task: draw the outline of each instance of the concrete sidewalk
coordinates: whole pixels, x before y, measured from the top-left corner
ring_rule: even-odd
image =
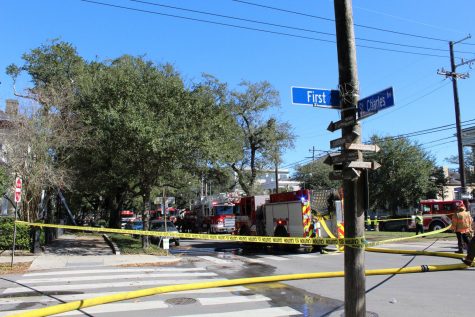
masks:
[[[181,260],[174,256],[133,255],[118,255],[114,254],[113,247],[109,245],[104,237],[95,235],[84,235],[64,234],[45,247],[43,253],[36,255],[23,255],[14,257],[14,263],[29,262],[33,262],[29,270],[42,270],[72,267],[103,266],[129,265],[151,263],[159,263],[170,264],[179,262]],[[11,252],[0,256],[0,263],[10,263],[11,259]]]

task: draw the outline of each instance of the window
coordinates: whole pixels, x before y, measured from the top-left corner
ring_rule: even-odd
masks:
[[[422,208],[423,209],[423,213],[429,213],[431,211],[430,206],[431,205],[423,205]]]
[[[449,203],[451,204],[443,204],[443,210],[446,211],[450,211],[455,209],[455,204]]]
[[[441,208],[440,204],[433,204],[433,212],[441,211],[440,210],[440,206]]]

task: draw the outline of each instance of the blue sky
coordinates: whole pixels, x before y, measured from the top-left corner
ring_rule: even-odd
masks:
[[[21,55],[53,38],[58,38],[71,43],[77,48],[79,54],[88,60],[115,58],[123,54],[142,55],[157,63],[171,63],[179,70],[188,83],[199,80],[201,73],[211,73],[235,89],[241,80],[257,81],[268,80],[281,94],[281,107],[276,113],[280,119],[290,122],[297,136],[295,149],[285,152],[283,167],[293,168],[295,163],[311,156],[310,149],[329,150],[329,141],[340,136],[340,132],[329,133],[326,129],[330,121],[340,119],[337,111],[291,104],[290,86],[338,89],[338,68],[335,44],[325,41],[335,41],[335,36],[242,21],[166,8],[128,0],[96,0],[100,2],[160,13],[296,35],[309,38],[301,38],[182,19],[174,17],[109,7],[75,0],[0,0],[0,18],[2,22],[0,60],[0,108],[4,108],[5,100],[13,97],[11,80],[5,75],[5,67],[11,63],[21,63]],[[364,142],[373,134],[385,135],[397,135],[455,123],[452,87],[450,80],[436,74],[438,68],[450,69],[447,40],[456,41],[475,31],[473,15],[474,3],[469,0],[404,0],[392,1],[370,0],[354,0],[353,5],[355,24],[393,31],[384,32],[365,27],[355,27],[356,38],[427,47],[421,49],[357,40],[357,44],[440,56],[427,56],[357,47],[357,58],[361,98],[393,86],[396,105],[364,120],[362,125]],[[334,34],[335,30],[334,22],[307,16],[312,15],[330,19],[334,19],[333,0],[310,1],[252,0],[248,2],[301,13],[297,14],[269,9],[231,0],[150,0],[149,2],[309,30]],[[439,165],[447,165],[444,159],[458,152],[453,129],[410,138],[422,144],[436,159]],[[461,121],[475,120],[475,94],[473,78],[459,80]],[[475,45],[458,44],[456,57],[475,58]],[[395,34],[394,31],[444,40],[432,40]],[[471,71],[468,66],[458,68],[459,72]],[[23,80],[18,88],[24,88],[29,83]],[[464,127],[475,125],[473,121],[465,123]],[[463,43],[475,44],[475,38]]]

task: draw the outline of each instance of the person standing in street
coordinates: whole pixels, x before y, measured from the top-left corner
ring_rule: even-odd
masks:
[[[472,224],[473,220],[470,214],[466,211],[465,207],[462,203],[458,208],[456,212],[452,217],[452,222],[451,229],[455,232],[457,236],[458,246],[458,251],[455,253],[463,253],[463,245],[464,241],[467,246],[469,245],[472,232]]]
[[[417,236],[419,232],[422,234],[424,234],[423,221],[422,211],[417,210],[416,212],[415,221],[415,226],[416,234]]]

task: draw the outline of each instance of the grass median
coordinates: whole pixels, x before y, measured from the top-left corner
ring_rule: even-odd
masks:
[[[163,255],[167,255],[167,252],[156,245],[150,244],[149,248],[142,248],[142,242],[140,237],[136,238],[130,235],[126,234],[118,234],[112,233],[108,234],[109,238],[117,245],[122,255],[123,254],[141,254],[158,255],[162,256]]]

